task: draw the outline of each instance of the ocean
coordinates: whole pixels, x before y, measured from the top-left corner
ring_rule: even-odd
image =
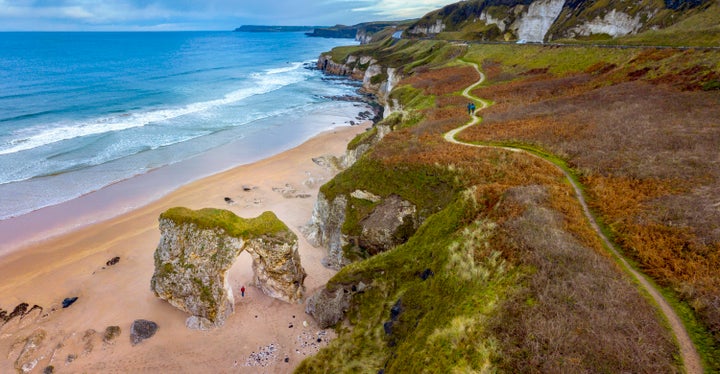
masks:
[[[355,44],[353,40],[312,38],[300,33],[170,32],[136,33],[132,32],[58,33],[0,33],[0,220],[23,215],[45,207],[56,205],[152,171],[196,159],[210,152],[224,149],[224,156],[207,163],[198,161],[179,178],[163,189],[172,188],[202,177],[266,157],[297,145],[318,133],[346,123],[368,107],[332,98],[357,95],[357,85],[349,81],[324,78],[321,72],[311,69],[320,53],[339,45]]]

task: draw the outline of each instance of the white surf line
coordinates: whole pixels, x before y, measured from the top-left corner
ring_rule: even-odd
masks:
[[[687,374],[697,374],[704,373],[700,357],[681,320],[675,311],[669,304],[656,287],[651,284],[643,275],[630,266],[626,259],[621,255],[617,248],[603,233],[589,209],[581,189],[568,172],[556,164],[537,155],[522,149],[505,146],[480,145],[462,142],[454,138],[457,134],[481,121],[481,117],[477,117],[477,112],[488,107],[488,102],[472,95],[470,92],[485,81],[485,76],[475,63],[466,62],[474,67],[480,76],[479,80],[465,89],[462,95],[470,100],[479,102],[481,106],[472,113],[472,120],[467,124],[446,133],[443,138],[450,143],[480,148],[493,148],[523,153],[540,159],[551,164],[563,173],[573,188],[577,199],[581,204],[585,216],[606,247],[619,261],[626,271],[633,275],[644,291],[650,295],[666,319],[678,343],[683,364]]]

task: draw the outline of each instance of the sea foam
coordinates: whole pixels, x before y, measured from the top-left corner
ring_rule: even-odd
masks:
[[[307,73],[302,68],[303,62],[296,62],[287,67],[268,69],[261,73],[250,73],[250,82],[247,86],[228,93],[219,99],[193,103],[180,107],[164,109],[156,109],[135,113],[126,113],[100,117],[92,120],[71,124],[62,122],[48,125],[39,129],[27,130],[16,133],[18,137],[7,142],[4,146],[0,144],[0,155],[9,154],[28,150],[69,139],[141,127],[154,123],[172,120],[182,116],[199,113],[221,106],[236,103],[251,96],[265,94],[289,85],[303,81],[307,77]]]

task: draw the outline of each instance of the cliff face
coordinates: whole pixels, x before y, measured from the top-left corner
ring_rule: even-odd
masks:
[[[155,269],[151,282],[151,290],[159,297],[174,306],[192,315],[187,322],[188,327],[203,329],[222,326],[227,316],[233,312],[234,298],[227,276],[229,270],[241,252],[246,249],[253,257],[254,284],[267,295],[288,302],[299,302],[302,298],[304,289],[303,282],[306,275],[301,265],[297,247],[297,237],[269,211],[254,219],[244,220],[227,211],[211,209],[193,211],[183,208],[174,208],[161,215],[160,222],[161,238],[155,253]]]
[[[380,39],[391,34],[404,24],[408,23],[408,21],[383,21],[379,22],[372,22],[360,23],[352,26],[338,25],[331,27],[317,27],[311,32],[305,34],[312,37],[339,38],[353,38],[362,44],[366,44]]]
[[[316,247],[325,247],[328,251],[328,255],[323,261],[323,265],[336,269],[338,269],[350,262],[343,257],[343,248],[348,242],[348,238],[343,234],[341,230],[345,220],[345,212],[347,208],[347,197],[342,195],[337,197],[331,201],[320,191],[314,208],[311,220],[303,230],[306,238],[310,244]]]
[[[538,0],[530,4],[526,12],[518,19],[517,34],[519,39],[531,42],[543,42],[548,31],[562,10],[565,0]]]
[[[596,0],[472,0],[449,5],[439,10],[430,13],[408,28],[407,33],[414,36],[433,36],[445,31],[453,31],[474,30],[467,35],[486,40],[490,39],[503,40],[525,40],[529,42],[540,42],[563,38],[574,38],[601,34],[610,37],[622,36],[647,30],[667,27],[682,19],[692,10],[710,2],[710,0],[666,0],[662,2],[650,0],[631,2],[619,0],[609,0],[602,3]],[[496,27],[487,27],[478,32],[477,22]]]
[[[390,101],[390,93],[402,78],[397,69],[381,66],[372,56],[361,56],[349,55],[343,63],[334,62],[330,54],[323,54],[318,59],[316,67],[328,74],[346,76],[363,82],[362,90],[375,95],[378,101],[384,108],[384,117],[399,109],[397,104]]]

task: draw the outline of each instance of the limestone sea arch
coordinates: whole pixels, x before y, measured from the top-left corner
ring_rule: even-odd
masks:
[[[302,301],[306,273],[301,265],[298,250],[297,236],[272,212],[265,212],[256,218],[244,219],[227,210],[209,208],[198,210],[176,207],[163,212],[158,219],[161,237],[154,255],[155,270],[151,280],[151,290],[160,298],[191,315],[186,322],[188,327],[204,329],[222,326],[225,320],[234,310],[234,295],[228,279],[229,270],[242,252],[247,251],[252,256],[253,282],[264,294],[290,303]]]

